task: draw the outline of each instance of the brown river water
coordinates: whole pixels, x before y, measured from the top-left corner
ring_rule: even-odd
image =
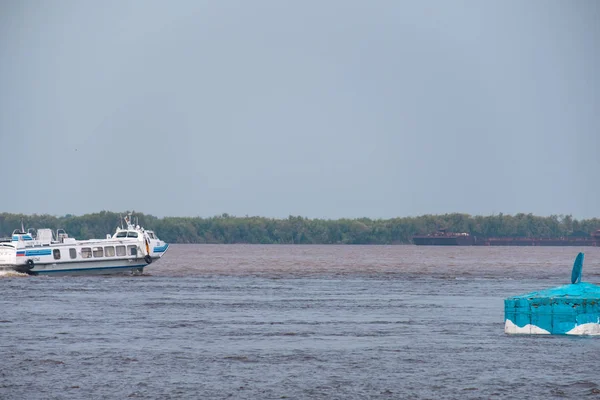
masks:
[[[582,281],[600,283],[600,248],[541,247],[332,246],[272,245],[172,245],[164,257],[147,268],[143,276],[33,277],[10,274],[0,275],[0,399],[418,399],[499,399],[600,398],[600,338],[555,336],[508,336],[503,333],[505,297],[570,283],[571,266],[579,250],[586,253]]]

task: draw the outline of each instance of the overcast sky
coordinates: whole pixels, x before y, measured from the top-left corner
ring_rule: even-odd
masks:
[[[571,214],[577,218],[600,217],[600,0],[449,1],[249,0],[105,1],[4,1],[0,2],[0,212],[65,214],[133,210],[160,216],[211,216],[223,213],[275,217],[298,215],[313,218],[369,217],[380,218],[461,212],[476,215],[531,213],[538,215]]]

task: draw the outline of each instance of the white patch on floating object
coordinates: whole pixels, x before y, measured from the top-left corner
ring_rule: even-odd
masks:
[[[519,327],[510,320],[506,318],[505,327],[505,333],[510,334],[550,334],[550,332],[546,330],[534,325],[528,324],[523,327]]]
[[[566,333],[568,335],[600,335],[600,324],[596,323],[586,323],[577,326]]]

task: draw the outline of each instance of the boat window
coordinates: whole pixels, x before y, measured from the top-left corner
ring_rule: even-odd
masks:
[[[127,234],[127,237],[131,237],[136,238],[138,237],[138,233],[133,231],[129,231]]]
[[[69,249],[70,257],[71,259],[75,259],[77,257],[77,253],[75,248],[71,248]]]
[[[96,257],[103,257],[103,248],[101,247],[94,247],[93,250],[93,256]]]
[[[126,254],[126,250],[125,246],[119,245],[121,246],[116,246],[116,255],[119,256],[125,256]]]
[[[122,238],[127,236],[127,232],[125,231],[120,231],[122,232],[118,232],[116,236],[118,238]]]
[[[148,233],[148,235],[151,239],[155,239],[155,236],[153,232],[151,231],[146,232]]]
[[[91,248],[82,248],[81,250],[81,254],[82,258],[90,258],[92,257],[92,253]]]
[[[55,260],[59,260],[61,257],[60,249],[54,249],[53,251],[53,255]]]
[[[115,256],[115,248],[112,246],[106,246],[104,249],[106,258],[107,257],[111,257]]]
[[[128,248],[128,254],[132,256],[137,256],[137,247],[134,245],[129,245]]]

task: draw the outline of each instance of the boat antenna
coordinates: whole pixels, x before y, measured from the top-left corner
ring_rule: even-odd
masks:
[[[21,218],[21,232],[25,233],[24,226],[24,221],[22,216]]]

